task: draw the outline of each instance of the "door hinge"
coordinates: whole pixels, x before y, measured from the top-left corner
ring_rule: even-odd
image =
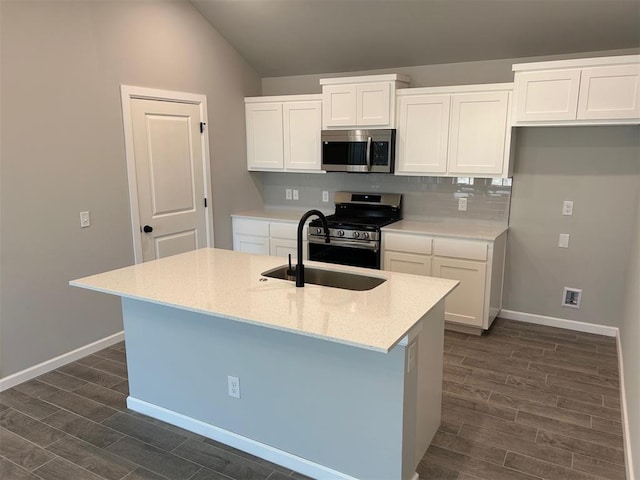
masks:
[[[206,123],[204,122],[200,122],[200,130],[201,134],[204,133],[204,128],[206,125]]]
[[[207,199],[205,196],[204,201],[204,208],[207,208]]]

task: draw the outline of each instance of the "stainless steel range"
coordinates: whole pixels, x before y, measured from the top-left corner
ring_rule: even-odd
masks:
[[[381,256],[380,245],[381,237],[380,228],[401,219],[401,194],[358,193],[352,192],[335,192],[335,213],[326,217],[330,234],[330,243],[325,242],[326,238],[320,220],[311,221],[308,231],[309,255],[310,260],[347,265],[379,269],[381,268]]]

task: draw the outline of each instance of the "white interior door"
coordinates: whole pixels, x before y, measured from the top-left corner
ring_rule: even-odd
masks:
[[[138,208],[139,232],[134,231],[134,237],[138,232],[140,239],[142,261],[148,261],[207,246],[207,222],[205,206],[205,170],[203,160],[205,153],[201,139],[201,109],[199,104],[141,98],[130,98],[130,113]]]

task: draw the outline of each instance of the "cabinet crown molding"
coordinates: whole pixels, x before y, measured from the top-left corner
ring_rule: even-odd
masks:
[[[566,60],[561,60],[515,64],[512,67],[512,71],[516,72],[521,71],[544,70],[568,68],[576,68],[596,66],[608,66],[615,65],[636,64],[640,63],[640,55],[625,55],[621,56],[597,57]]]
[[[410,76],[399,74],[384,74],[380,75],[369,75],[365,76],[343,77],[328,78],[319,80],[320,85],[335,85],[359,83],[394,81],[409,84],[411,80]]]

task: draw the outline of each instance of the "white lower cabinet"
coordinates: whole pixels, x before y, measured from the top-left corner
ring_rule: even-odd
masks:
[[[259,220],[234,216],[232,220],[233,234],[233,249],[240,252],[277,256],[287,258],[290,253],[295,264],[297,256],[297,223],[273,220]],[[303,233],[303,258],[307,259],[307,252],[306,229]]]
[[[450,237],[433,237],[427,234],[383,232],[383,269],[391,271],[458,280],[460,285],[445,299],[445,317],[447,328],[479,333],[489,328],[501,308],[506,238],[506,232],[500,235],[494,240],[473,240]]]
[[[432,276],[442,278],[457,280],[461,283],[447,298],[445,302],[445,320],[479,327],[483,326],[484,301],[486,270],[486,262],[482,262],[440,257],[434,257],[432,263]]]

